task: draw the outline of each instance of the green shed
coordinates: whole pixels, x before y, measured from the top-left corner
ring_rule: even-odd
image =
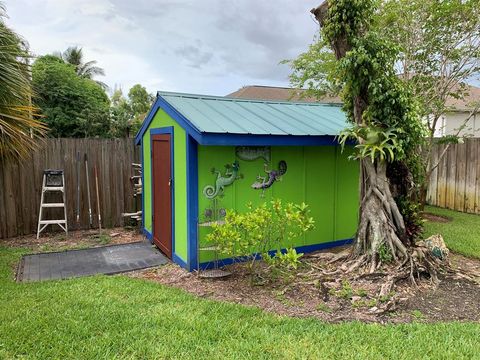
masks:
[[[359,164],[348,159],[351,149],[347,148],[342,152],[336,137],[346,125],[346,119],[340,107],[335,105],[312,103],[251,100],[165,92],[158,92],[156,99],[134,141],[141,146],[143,177],[143,231],[147,238],[176,263],[189,270],[212,267],[212,256],[207,252],[198,253],[199,244],[204,244],[209,229],[208,222],[220,220],[226,210],[244,211],[249,203],[258,204],[276,198],[289,202],[309,204],[316,228],[295,243],[296,250],[303,253],[350,243],[357,229]],[[221,260],[226,265],[233,259],[226,258]]]

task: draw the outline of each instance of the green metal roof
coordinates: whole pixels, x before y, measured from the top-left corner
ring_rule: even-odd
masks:
[[[346,117],[338,105],[316,103],[258,100],[252,100],[167,92],[158,92],[158,96],[162,98],[184,117],[201,133],[247,134],[256,135],[278,135],[311,136],[338,135],[346,126]]]

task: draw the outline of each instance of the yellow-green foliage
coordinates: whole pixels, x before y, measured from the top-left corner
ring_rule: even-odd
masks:
[[[299,205],[291,203],[283,204],[281,200],[277,199],[267,203],[265,203],[255,208],[250,204],[248,206],[248,211],[244,213],[240,213],[233,211],[227,211],[224,224],[215,224],[211,233],[207,235],[207,241],[218,245],[221,253],[229,255],[240,256],[248,256],[254,253],[264,253],[270,250],[275,249],[279,250],[282,247],[293,244],[295,239],[299,237],[304,233],[314,228],[314,222],[313,218],[309,216],[309,210],[307,205],[303,203]]]
[[[281,252],[279,249],[274,255],[270,255],[267,251],[267,253],[262,254],[262,257],[267,264],[271,267],[275,268],[279,268],[288,270],[297,269],[301,263],[300,259],[303,255],[303,253],[297,253],[296,249],[292,248],[288,248],[285,252]]]

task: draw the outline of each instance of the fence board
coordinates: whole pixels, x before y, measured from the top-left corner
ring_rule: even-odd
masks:
[[[476,146],[476,142],[470,141],[466,143],[467,152],[466,157],[466,165],[465,200],[465,212],[471,213],[475,212],[475,200],[476,188],[475,190],[476,182],[476,173],[477,167],[476,165],[478,161],[477,156]]]
[[[6,207],[6,236],[9,237],[14,236],[17,232],[17,225],[16,206],[14,198],[13,189],[13,185],[15,181],[13,176],[10,176],[13,174],[12,167],[13,167],[11,163],[5,163],[4,184],[4,203]]]
[[[428,203],[433,205],[470,213],[480,213],[480,139],[474,138],[466,139],[464,144],[451,145],[448,150],[445,156],[440,162],[438,169],[437,174],[430,179],[429,190]],[[437,145],[434,150],[437,158],[442,152],[446,145]]]
[[[447,162],[449,165],[447,168],[446,191],[446,202],[445,207],[451,209],[455,209],[455,200],[456,178],[456,147],[450,147],[447,153]]]
[[[438,174],[437,183],[434,183],[428,187],[432,193],[436,193],[435,197],[432,196],[432,200],[431,203],[434,203],[441,207],[445,207],[446,201],[446,174],[447,174],[446,170],[447,168],[445,164],[448,158],[444,156],[440,160],[437,170]],[[444,150],[445,145],[439,145],[437,148],[438,157],[440,157]]]
[[[467,154],[466,149],[466,144],[460,144],[456,146],[456,163],[455,186],[455,204],[454,209],[458,211],[464,211],[465,207],[465,197],[466,165],[466,158]]]
[[[476,213],[480,213],[480,139],[476,139],[474,152],[476,152],[476,174],[475,197],[475,201],[474,212]]]
[[[0,206],[0,233],[2,234],[6,234],[7,232],[7,222],[6,207],[4,206]],[[4,182],[4,178],[3,173],[0,173],[0,189],[4,189],[5,187]],[[1,194],[0,199],[0,200],[4,205],[5,203],[5,194]],[[3,168],[4,164],[0,159],[0,167]]]
[[[435,184],[438,188],[438,167],[431,173],[430,183]],[[432,192],[432,187],[428,187],[427,195],[427,199],[428,203],[433,201],[433,197],[436,197],[436,193]],[[432,151],[432,164],[434,165],[437,163],[438,159],[438,150],[439,149],[435,148]]]
[[[38,221],[43,170],[48,168],[64,170],[65,177],[67,216],[69,229],[89,229],[87,189],[84,158],[86,153],[88,159],[90,194],[91,198],[93,222],[98,227],[97,206],[95,189],[94,166],[97,165],[101,207],[102,225],[107,227],[122,226],[124,222],[121,212],[134,212],[140,210],[138,201],[134,198],[130,178],[133,174],[131,163],[138,163],[140,158],[139,148],[134,145],[133,139],[46,139],[43,145],[28,158],[19,163],[0,161],[0,238],[3,238],[35,233]],[[77,152],[80,152],[80,222],[76,224],[77,188]],[[46,215],[50,218],[57,216],[62,216],[62,210],[56,209],[47,209]],[[54,201],[55,197],[49,200]]]

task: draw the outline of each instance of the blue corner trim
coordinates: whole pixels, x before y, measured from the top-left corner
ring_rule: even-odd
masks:
[[[143,233],[146,238],[152,243],[153,241],[153,237],[152,235],[147,229],[143,228]]]
[[[317,244],[295,247],[297,253],[307,253],[320,250],[341,246],[350,244],[354,241],[351,237],[350,239],[346,239],[329,242]],[[242,258],[230,258],[222,259],[218,262],[220,267],[230,265],[237,262],[242,262],[248,260],[249,258],[246,257]],[[203,270],[210,269],[214,267],[214,262],[205,262],[200,264],[200,269]],[[262,258],[260,254],[257,253],[253,255],[258,259]],[[276,249],[272,251],[268,251],[271,256],[276,253]],[[286,251],[286,249],[281,249],[282,253]]]
[[[150,147],[151,155],[150,153],[151,164],[150,168],[151,190],[152,202],[151,200],[152,208],[152,242],[153,240],[153,235],[155,230],[154,225],[153,217],[155,213],[154,206],[154,191],[153,186],[154,182],[153,173],[153,135],[157,135],[166,134],[170,135],[170,141],[171,179],[171,207],[172,215],[171,219],[172,239],[172,260],[175,253],[175,187],[174,160],[175,162],[174,149],[174,130],[173,126],[167,126],[169,127],[154,128],[150,130]]]
[[[198,229],[197,225],[198,219],[198,211],[199,207],[198,200],[198,149],[197,143],[195,139],[189,135],[187,135],[187,149],[186,153],[187,159],[187,218],[187,240],[188,244],[187,249],[188,252],[187,257],[188,270],[190,271],[198,267],[198,248],[197,244],[198,240]]]
[[[143,142],[140,142],[141,149],[140,154],[141,170],[141,176],[142,188],[141,197],[142,217],[141,224],[144,234],[146,232],[151,235],[146,229],[145,226],[145,200],[144,193],[145,195],[145,190],[144,183],[145,185],[144,177],[144,173],[143,169],[145,168],[144,165],[144,153],[143,155],[144,150],[143,146]]]
[[[184,260],[180,258],[177,254],[174,253],[172,257],[173,262],[177,264],[183,268],[189,271],[192,271]]]
[[[334,146],[339,145],[337,136],[329,135],[318,136],[308,135],[299,136],[297,135],[266,135],[244,134],[222,133],[202,133],[184,116],[178,111],[167,101],[162,96],[157,94],[157,97],[135,138],[135,144],[139,145],[144,134],[147,130],[157,111],[161,108],[173,119],[200,145],[218,145],[241,146]]]

